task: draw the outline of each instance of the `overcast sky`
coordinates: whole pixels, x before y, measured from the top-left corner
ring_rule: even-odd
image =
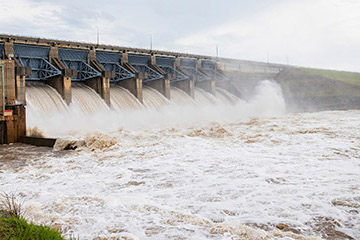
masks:
[[[267,55],[270,62],[286,63],[288,58],[290,64],[343,70],[360,71],[360,0],[196,0],[121,0],[115,1],[103,0],[0,0],[0,33],[89,42],[96,42],[96,28],[100,29],[100,43],[143,48],[150,48],[150,35],[152,35],[154,49],[186,52],[216,56],[216,44],[219,48],[219,56],[248,60],[267,61]]]

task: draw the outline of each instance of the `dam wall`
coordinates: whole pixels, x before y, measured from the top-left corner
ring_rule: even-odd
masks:
[[[18,141],[26,132],[26,101],[25,92],[28,87],[32,101],[38,101],[37,97],[46,92],[55,91],[65,108],[71,104],[75,105],[85,112],[92,113],[103,108],[120,110],[134,107],[140,110],[143,106],[157,108],[172,101],[179,102],[203,102],[216,103],[216,98],[228,99],[224,95],[224,91],[231,93],[233,97],[248,100],[259,82],[266,79],[277,81],[281,85],[289,108],[302,111],[338,109],[360,108],[360,87],[356,85],[338,81],[333,79],[304,71],[294,67],[278,64],[221,58],[191,54],[114,46],[7,35],[0,35],[0,68],[3,73],[0,83],[3,90],[0,102],[0,143],[9,143]],[[44,93],[37,93],[37,89],[43,89]],[[182,99],[185,93],[189,99]],[[38,86],[48,86],[52,89],[44,88]],[[93,105],[88,100],[93,100]],[[50,97],[49,101],[55,100]]]
[[[79,83],[87,85],[100,95],[106,104],[110,105],[110,85],[118,85],[130,91],[142,103],[142,85],[154,88],[170,100],[170,87],[175,86],[181,89],[194,99],[194,87],[199,87],[215,96],[217,87],[232,90],[231,84],[223,84],[224,81],[230,82],[232,80],[224,75],[219,67],[220,60],[207,56],[129,48],[64,41],[32,38],[8,35],[0,35],[0,43],[1,59],[7,59],[14,60],[19,67],[26,68],[28,72],[24,76],[27,84],[38,83],[47,84],[55,88],[67,104],[72,103],[72,94],[71,85]],[[241,95],[239,91],[233,93]],[[215,85],[218,79],[219,84]]]
[[[44,104],[40,101],[55,101],[54,96],[50,97],[55,90],[65,105],[73,104],[83,111],[90,113],[97,110],[93,108],[98,105],[97,109],[105,108],[121,109],[141,104],[158,107],[171,101],[171,92],[176,93],[175,99],[183,96],[181,92],[188,95],[190,99],[196,99],[196,92],[198,93],[198,99],[204,98],[205,92],[215,97],[217,93],[216,87],[225,89],[242,98],[240,91],[234,91],[230,79],[218,67],[219,60],[212,57],[198,55],[103,45],[99,45],[75,42],[7,35],[0,35],[0,67],[4,75],[1,79],[2,97],[0,102],[1,139],[0,143],[9,143],[17,141],[26,134],[26,91],[28,87],[28,96],[32,103]],[[95,106],[85,100],[88,95],[94,101]],[[51,108],[51,104],[45,104],[40,108],[45,109]],[[137,100],[131,100],[128,94],[133,95]],[[204,90],[195,92],[195,88]],[[46,85],[52,88],[41,87]],[[183,102],[191,102],[189,99]]]

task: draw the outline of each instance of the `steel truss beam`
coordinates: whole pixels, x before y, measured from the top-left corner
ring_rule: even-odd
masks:
[[[72,49],[64,48],[59,48],[59,57],[65,65],[68,68],[77,70],[77,76],[72,78],[72,81],[83,81],[96,77],[100,77],[102,73],[98,71],[92,67],[87,63],[87,58],[89,51],[87,50]]]
[[[202,70],[206,73],[216,78],[214,79],[217,81],[230,81],[230,79],[220,71],[219,72],[216,68],[216,62],[214,61],[208,61],[204,60],[206,61],[202,61],[201,66],[202,66]]]
[[[38,46],[19,44],[14,44],[14,55],[18,60],[23,67],[31,67],[31,76],[26,76],[26,80],[43,81],[56,76],[61,75],[61,71],[58,69],[48,61],[48,56],[50,47]]]
[[[230,81],[230,79],[222,73],[214,69],[208,68],[203,68],[203,70],[207,73],[208,73],[213,76],[214,76],[216,81]]]
[[[133,54],[135,55],[129,55],[128,60],[129,58],[129,62],[138,72],[147,73],[147,78],[143,79],[143,82],[147,82],[152,81],[159,80],[164,78],[164,76],[148,66],[148,64],[150,60],[150,56],[148,55],[137,55]]]
[[[62,61],[65,65],[68,68],[77,70],[77,76],[72,78],[72,81],[83,81],[96,77],[100,77],[101,75],[101,73],[96,70],[85,62],[86,61],[76,60],[68,60],[62,59]]]
[[[197,68],[190,67],[184,66],[181,67],[190,74],[195,76],[195,80],[196,82],[209,81],[211,80],[208,76],[201,72],[197,70]]]
[[[170,66],[158,65],[162,70],[171,75],[171,77],[170,82],[174,82],[188,80],[189,78],[189,77],[172,67]]]
[[[146,82],[158,80],[163,78],[163,75],[160,74],[148,66],[144,64],[139,64],[131,63],[131,64],[138,72],[142,72],[147,73],[147,78],[142,80],[144,81],[142,82]]]
[[[110,79],[111,82],[115,82],[132,78],[136,77],[135,76],[135,75],[123,67],[118,63],[120,63],[121,53],[117,53],[109,52],[98,51],[97,53],[96,51],[96,58],[97,60],[106,70],[115,72],[115,77]]]
[[[205,74],[198,69],[197,65],[197,61],[196,59],[182,58],[181,57],[180,64],[181,68],[185,70],[188,74],[193,75],[195,82],[209,81],[211,80],[210,77]]]
[[[46,80],[49,78],[61,75],[61,71],[59,70],[48,61],[47,60],[43,58],[27,57],[18,57],[19,62],[20,62],[23,67],[31,67],[32,72],[30,76],[26,76],[26,80],[33,80],[37,81]]]
[[[135,76],[135,75],[117,63],[113,63],[99,62],[106,70],[115,72],[115,77],[110,79],[111,82],[117,82],[119,81],[128,79],[136,77]]]

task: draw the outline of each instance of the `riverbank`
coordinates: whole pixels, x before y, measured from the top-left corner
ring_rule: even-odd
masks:
[[[41,225],[36,225],[32,222],[28,222],[25,218],[20,216],[16,216],[12,214],[8,211],[0,210],[0,239],[13,239],[32,240],[36,239],[37,240],[66,240],[62,236],[61,232],[53,228],[47,226]]]

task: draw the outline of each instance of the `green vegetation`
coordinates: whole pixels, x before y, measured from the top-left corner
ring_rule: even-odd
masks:
[[[0,239],[17,240],[63,240],[60,232],[56,230],[46,226],[40,225],[40,226],[29,223],[22,217],[19,218],[14,216],[12,216],[9,218],[0,217]]]
[[[318,75],[329,78],[335,80],[337,80],[353,84],[360,86],[360,73],[358,72],[350,72],[331,70],[320,69],[306,68],[300,68],[300,70]]]
[[[26,219],[22,215],[22,204],[18,203],[14,194],[7,194],[5,193],[0,196],[0,239],[3,240],[66,240],[61,236],[61,232],[57,230],[47,226],[41,225],[36,225],[32,223],[28,223]],[[69,238],[71,240],[74,238]]]

